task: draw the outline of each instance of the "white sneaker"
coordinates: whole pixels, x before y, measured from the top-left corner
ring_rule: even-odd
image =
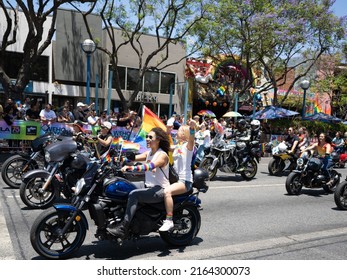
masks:
[[[172,220],[164,220],[163,224],[159,229],[159,231],[167,231],[171,230],[174,226],[174,224]]]

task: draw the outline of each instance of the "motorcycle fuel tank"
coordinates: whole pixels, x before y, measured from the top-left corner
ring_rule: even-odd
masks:
[[[128,196],[128,195],[132,190],[136,189],[135,185],[128,181],[124,179],[117,177],[108,182],[105,187],[105,191],[104,191],[106,196],[115,199],[123,199]]]
[[[55,161],[56,162],[61,161],[67,158],[69,155],[77,150],[77,144],[75,141],[71,140],[65,140],[67,141],[62,141],[56,142],[50,145],[45,148],[45,152],[48,152],[50,155],[51,161]]]

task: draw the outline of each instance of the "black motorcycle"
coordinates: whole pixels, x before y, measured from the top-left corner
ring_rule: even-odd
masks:
[[[323,164],[321,160],[309,152],[298,158],[297,162],[297,166],[295,170],[290,173],[287,178],[285,184],[288,195],[299,195],[301,192],[303,187],[308,188],[323,188],[325,192],[329,193],[333,193],[336,187],[340,181],[341,174],[339,173],[331,167],[328,168],[330,176],[325,175],[322,169]]]
[[[338,185],[335,190],[334,195],[334,200],[337,207],[342,210],[347,210],[347,176],[344,181],[339,184]]]
[[[22,182],[23,176],[26,172],[40,168],[44,167],[44,148],[48,145],[56,140],[58,137],[50,133],[47,133],[36,138],[31,142],[30,151],[27,153],[20,153],[12,156],[7,159],[3,164],[1,170],[1,175],[3,180],[9,187],[19,189]]]
[[[210,152],[200,163],[199,167],[204,169],[208,172],[210,181],[214,178],[218,170],[225,173],[240,173],[242,177],[246,180],[250,180],[255,177],[258,167],[257,163],[259,163],[261,158],[261,153],[259,143],[259,141],[242,141],[242,139],[234,139],[237,140],[228,143],[221,139],[220,141],[211,144],[210,148]],[[243,164],[244,168],[240,170],[238,168],[241,161]]]
[[[117,176],[111,179],[107,179],[109,175],[115,172],[112,164],[95,162],[90,164],[86,172],[76,185],[75,196],[72,200],[72,204],[54,204],[53,208],[41,213],[35,221],[31,229],[30,236],[31,243],[36,252],[43,257],[51,259],[66,259],[72,256],[83,244],[88,226],[88,222],[83,210],[88,210],[91,218],[95,223],[97,227],[95,236],[100,240],[107,240],[116,241],[120,244],[124,241],[115,237],[106,230],[109,225],[120,223],[123,219],[129,193],[136,188],[134,184],[125,179]],[[205,180],[209,177],[203,169],[195,169],[194,174],[193,190],[184,194],[174,197],[174,229],[167,232],[159,232],[162,239],[170,245],[179,246],[185,246],[191,243],[198,233],[201,225],[201,217],[199,211],[201,201],[198,196],[200,192],[204,192],[208,190]],[[164,202],[153,204],[139,204],[136,212],[131,222],[127,236],[128,239],[137,238],[142,235],[147,235],[153,232],[157,232],[166,216]]]
[[[43,169],[36,169],[28,172],[23,176],[23,180],[20,187],[20,196],[22,201],[30,208],[38,209],[39,208],[46,208],[52,205],[54,201],[63,195],[65,198],[70,199],[73,193],[72,189],[75,185],[77,181],[84,173],[90,160],[88,154],[84,154],[80,151],[83,150],[82,144],[71,139],[53,143],[45,148],[45,159],[47,163],[46,167]]]

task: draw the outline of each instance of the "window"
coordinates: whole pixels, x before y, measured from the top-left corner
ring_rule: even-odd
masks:
[[[169,73],[161,72],[161,86],[160,93],[169,94],[170,94],[170,85],[174,83],[175,83],[175,74]],[[173,86],[172,85],[173,95],[174,93],[175,87]]]
[[[158,93],[159,91],[159,72],[149,71],[148,70],[145,74],[145,79],[144,92],[151,92]]]
[[[117,66],[118,70],[120,86],[122,90],[125,90],[126,73],[126,69],[125,67]],[[113,74],[112,83],[112,88],[116,88],[116,81],[115,74]],[[111,70],[111,66],[109,66],[109,71]]]
[[[30,72],[31,74],[29,78],[30,80],[48,82],[48,77],[49,73],[48,68],[49,63],[48,58],[47,56],[40,56],[37,61],[32,67]],[[5,64],[5,71],[10,78],[17,78],[18,73],[19,69],[22,65],[23,53],[10,52],[6,52],[5,61],[4,66]]]
[[[138,82],[139,76],[138,69],[130,68],[128,68],[127,75],[127,90],[135,90]]]

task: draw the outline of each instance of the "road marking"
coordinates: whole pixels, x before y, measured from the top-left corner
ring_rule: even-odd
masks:
[[[3,260],[16,260],[15,256],[9,232],[8,231],[5,219],[2,208],[1,203],[0,202],[0,259]]]
[[[229,255],[238,254],[242,254],[249,253],[261,250],[268,250],[278,248],[282,246],[286,246],[295,245],[302,243],[318,240],[325,238],[329,238],[337,236],[345,236],[347,233],[347,227],[328,230],[313,232],[280,237],[263,240],[259,240],[250,242],[242,243],[226,246],[206,249],[188,252],[186,250],[183,255],[179,250],[177,251],[171,251],[171,254],[166,257],[177,260],[182,259],[188,259],[192,260],[203,259],[213,259],[221,257],[225,257]],[[153,259],[152,255],[151,257],[141,258],[139,259]]]

